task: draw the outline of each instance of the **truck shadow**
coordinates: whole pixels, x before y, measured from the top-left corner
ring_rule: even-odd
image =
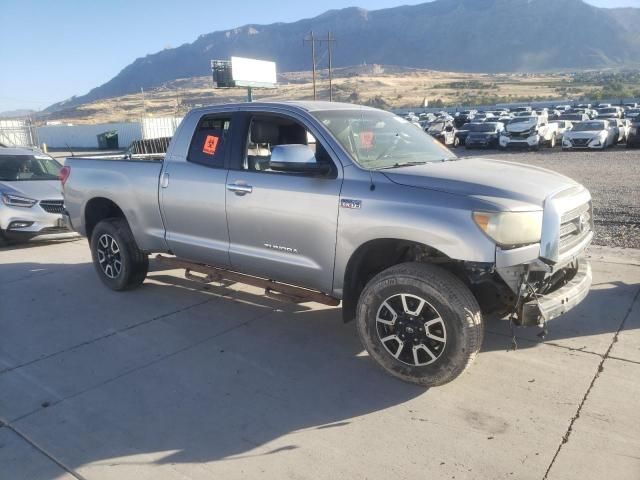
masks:
[[[359,418],[430,394],[425,389],[398,381],[381,371],[362,351],[353,323],[343,324],[339,308],[320,308],[310,304],[292,305],[265,297],[252,290],[230,290],[174,277],[153,263],[151,280],[135,291],[119,294],[103,291],[91,264],[66,265],[23,263],[25,271],[60,271],[59,290],[77,301],[77,316],[60,319],[71,328],[82,328],[87,301],[103,302],[95,311],[123,312],[137,304],[147,305],[190,295],[212,303],[149,320],[141,314],[137,333],[132,326],[110,327],[118,344],[112,362],[132,364],[128,370],[118,371],[90,386],[80,385],[84,374],[104,371],[105,355],[87,354],[62,361],[50,356],[48,361],[61,362],[65,371],[64,381],[43,367],[33,387],[45,385],[47,392],[66,392],[49,407],[20,420],[16,426],[30,433],[31,437],[73,469],[93,462],[135,465],[137,455],[153,455],[138,461],[165,465],[270,456],[297,449],[329,448],[325,443],[337,437],[322,432],[340,430]],[[616,333],[639,284],[611,283],[608,288],[595,289],[581,305],[561,319],[549,323],[556,340]],[[510,343],[505,322],[490,321],[482,352],[509,349]],[[48,309],[47,316],[52,320],[67,313],[63,305],[31,303],[30,308]],[[161,343],[168,343],[165,351],[138,365],[140,353]],[[310,445],[309,438],[297,442],[295,432],[318,430]],[[28,280],[34,289],[45,282],[44,275],[35,275]],[[4,342],[28,341],[33,332],[25,337],[0,339],[0,353]],[[159,339],[155,323],[172,329]],[[225,318],[243,315],[216,331]],[[522,342],[520,349],[536,346],[535,341]],[[0,329],[8,317],[3,309],[0,316]],[[25,328],[39,328],[25,317]],[[104,315],[104,322],[112,322],[114,313]],[[77,439],[90,439],[81,449]],[[622,304],[620,309],[610,309],[614,302]],[[285,443],[278,439],[293,433]],[[96,342],[96,350],[108,348]],[[127,343],[133,336],[139,343]]]

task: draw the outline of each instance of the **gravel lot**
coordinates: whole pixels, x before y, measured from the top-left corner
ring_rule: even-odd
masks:
[[[455,152],[461,157],[476,156],[489,156],[515,162],[547,168],[569,176],[587,187],[593,196],[596,231],[595,244],[631,248],[640,248],[640,149],[626,149],[622,146],[602,152],[595,151],[579,152],[564,152],[559,149],[544,149],[538,152],[505,152],[493,150],[467,150],[461,147]]]

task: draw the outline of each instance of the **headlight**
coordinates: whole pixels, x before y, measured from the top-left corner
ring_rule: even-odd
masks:
[[[30,198],[4,193],[2,195],[2,202],[6,205],[14,207],[22,207],[29,208],[34,206],[38,201]]]
[[[473,212],[473,218],[476,224],[492,239],[499,245],[507,246],[529,244],[539,242],[541,237],[543,211],[534,211],[532,212]]]

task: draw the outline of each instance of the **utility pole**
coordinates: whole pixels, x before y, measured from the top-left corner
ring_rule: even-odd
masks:
[[[326,42],[328,51],[329,93],[329,100],[333,101],[332,88],[332,44],[336,42],[330,31],[327,35],[326,39],[321,38],[319,39],[315,37],[312,30],[310,34],[303,39],[304,44],[311,43],[313,86],[313,97],[315,101],[317,99],[316,76],[317,69],[316,60],[316,43],[321,46],[322,44]]]
[[[315,39],[313,31],[311,31],[309,36],[304,38],[303,42],[304,44],[309,43],[311,44],[312,58],[312,67],[313,89],[313,99],[315,100],[317,99],[316,82],[316,64],[315,49],[315,45],[317,40]]]
[[[331,102],[333,101],[332,90],[332,44],[335,40],[332,37],[332,33],[328,31],[327,36],[328,60],[329,87],[329,101]]]
[[[143,87],[141,87],[142,103],[143,113],[143,117],[146,117],[146,108],[144,92]]]

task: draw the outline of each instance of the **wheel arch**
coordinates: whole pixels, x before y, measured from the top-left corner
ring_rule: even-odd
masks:
[[[357,304],[360,294],[369,280],[382,271],[397,264],[414,261],[443,264],[456,262],[441,251],[420,242],[395,238],[380,238],[367,241],[354,250],[347,263],[344,275],[342,303],[343,322],[349,322],[355,318]]]
[[[86,203],[84,210],[83,217],[86,235],[89,240],[90,241],[93,230],[99,222],[107,218],[122,218],[129,223],[123,211],[113,200],[103,197],[94,197]]]

